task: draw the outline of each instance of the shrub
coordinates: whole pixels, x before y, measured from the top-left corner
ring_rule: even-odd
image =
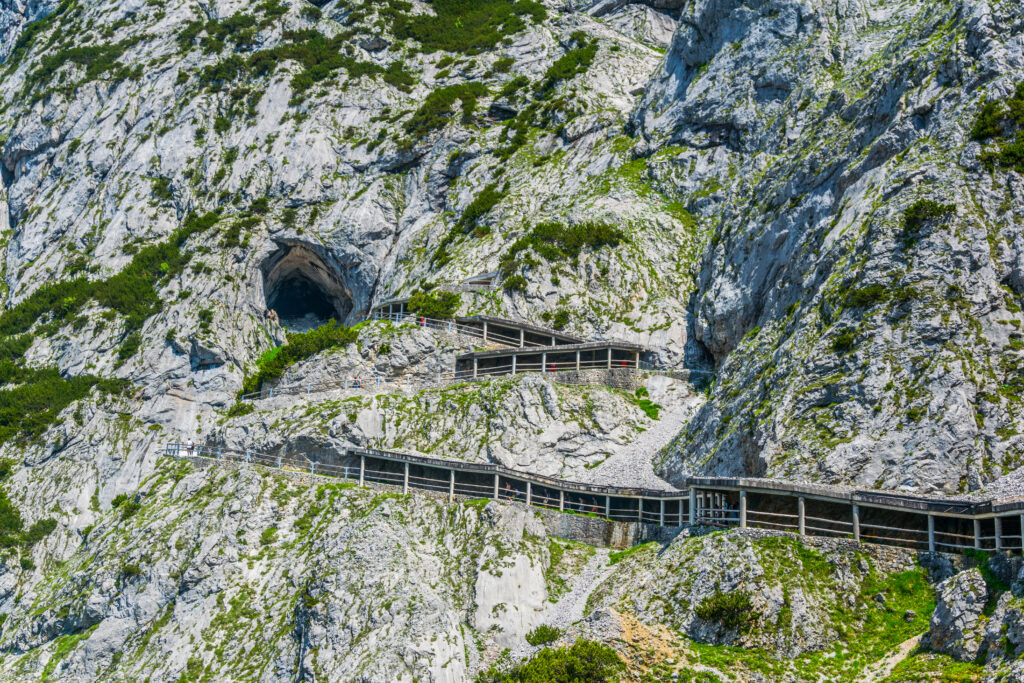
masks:
[[[400,39],[410,38],[420,43],[423,51],[429,52],[441,51],[474,54],[493,47],[505,37],[522,31],[525,27],[524,17],[530,17],[535,23],[543,21],[547,16],[544,6],[534,0],[434,0],[431,4],[433,14],[408,15],[411,5],[390,2],[390,10],[384,14],[391,20],[393,33]]]
[[[442,87],[429,94],[425,100],[404,125],[405,132],[414,138],[425,137],[435,130],[445,127],[449,121],[456,101],[460,101],[464,122],[471,121],[476,108],[478,98],[489,93],[485,85],[475,82],[470,82]]]
[[[535,225],[529,233],[512,244],[508,251],[501,257],[500,270],[504,275],[509,276],[517,269],[521,253],[531,250],[550,262],[566,260],[576,260],[584,249],[597,249],[617,246],[626,239],[625,234],[615,226],[601,222],[587,221],[573,226],[569,226],[555,222],[545,222]]]
[[[519,274],[515,274],[507,277],[503,280],[503,286],[506,290],[514,292],[517,291],[522,292],[526,290],[527,284],[525,277]]]
[[[716,589],[715,593],[704,598],[695,610],[696,616],[706,621],[719,623],[728,630],[741,630],[750,625],[754,618],[750,596],[745,591],[739,590],[726,593]]]
[[[333,319],[329,322],[313,330],[303,333],[289,333],[287,337],[288,343],[284,346],[269,350],[257,362],[257,370],[255,374],[246,376],[241,393],[257,392],[264,382],[279,378],[288,367],[321,351],[344,346],[355,341],[359,334],[355,330],[337,325]]]
[[[854,348],[855,332],[851,330],[848,330],[841,333],[833,339],[831,346],[833,351],[837,353],[846,353]]]
[[[886,300],[890,294],[888,290],[883,284],[873,284],[850,292],[847,297],[847,304],[855,308],[870,307]]]
[[[20,558],[20,565],[23,570],[30,571],[34,570],[37,567],[31,557],[24,556]]]
[[[903,229],[906,234],[916,233],[926,224],[955,212],[956,208],[954,204],[940,204],[932,200],[921,199],[910,206],[903,212]]]
[[[25,546],[30,547],[36,544],[55,530],[57,526],[57,522],[52,518],[47,518],[36,522],[25,532],[23,542]]]
[[[513,58],[509,57],[501,57],[494,62],[492,69],[498,73],[507,73],[515,63]]]
[[[91,281],[83,277],[44,285],[20,303],[0,314],[0,336],[10,336],[26,332],[44,316],[50,316],[54,322],[63,322],[75,316],[87,302],[92,300],[125,316],[128,333],[140,329],[147,318],[162,309],[163,303],[156,290],[156,285],[163,280],[175,276],[183,270],[190,257],[180,250],[190,237],[211,227],[219,220],[219,211],[202,215],[190,214],[179,229],[163,242],[145,247],[139,251],[122,271],[104,280]]]
[[[151,179],[153,196],[162,201],[172,201],[174,197],[172,192],[169,178],[161,177]]]
[[[498,190],[496,182],[485,186],[481,191],[470,203],[464,211],[457,226],[466,231],[475,226],[477,221],[493,209],[504,197],[505,189]]]
[[[270,545],[276,542],[278,530],[277,527],[272,526],[267,528],[261,533],[260,544],[265,546]]]
[[[122,565],[119,572],[120,577],[124,580],[129,580],[143,574],[143,572],[139,565],[134,563],[127,563]]]
[[[119,393],[129,386],[127,381],[102,379],[89,375],[64,378],[56,368],[31,369],[17,368],[10,364],[0,363],[0,382],[21,384],[12,388],[0,390],[0,444],[16,438],[23,440],[39,437],[48,427],[54,423],[61,412],[72,403],[87,396],[94,386],[107,393]]]
[[[251,413],[256,409],[252,402],[242,402],[240,401],[231,406],[227,413],[227,417],[231,418],[243,416]]]
[[[595,41],[570,50],[551,65],[547,70],[536,90],[538,97],[548,97],[561,82],[572,79],[577,75],[588,70],[597,55],[597,45]]]
[[[525,635],[525,637],[528,643],[533,646],[544,645],[555,641],[563,634],[562,630],[545,624],[541,624]]]
[[[503,671],[494,666],[478,675],[477,683],[603,683],[615,680],[625,667],[615,650],[604,644],[587,640],[579,640],[571,646],[556,649],[546,648],[540,651],[530,660]]]
[[[407,310],[416,315],[428,318],[445,320],[454,318],[462,299],[458,293],[442,292],[430,292],[416,291],[411,295],[407,305]]]

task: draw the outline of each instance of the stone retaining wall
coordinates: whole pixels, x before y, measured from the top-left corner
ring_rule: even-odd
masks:
[[[640,375],[635,368],[628,367],[624,368],[592,368],[580,370],[562,371],[548,375],[554,378],[555,382],[568,385],[603,385],[628,391],[634,391],[641,386]]]

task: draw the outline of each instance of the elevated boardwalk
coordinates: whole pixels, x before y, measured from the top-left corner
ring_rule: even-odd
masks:
[[[599,341],[572,344],[502,349],[473,352],[456,357],[456,373],[474,377],[481,375],[514,374],[521,372],[546,372],[577,371],[596,368],[604,369],[623,368],[639,369],[641,362],[640,355],[649,352],[644,347],[626,342],[608,341]]]
[[[923,496],[761,479],[688,477],[683,488],[662,491],[587,484],[515,471],[495,464],[459,462],[400,452],[349,447],[340,452],[329,448],[274,452],[240,451],[205,445],[188,454],[180,443],[167,444],[164,455],[175,457],[201,457],[290,469],[354,482],[395,487],[404,493],[417,489],[446,495],[450,501],[460,497],[515,501],[562,512],[587,515],[618,522],[634,522],[665,527],[693,525],[732,526],[791,531],[800,535],[829,536],[935,552],[953,552],[970,549],[998,552],[1023,550],[1024,498],[981,500],[957,497]]]

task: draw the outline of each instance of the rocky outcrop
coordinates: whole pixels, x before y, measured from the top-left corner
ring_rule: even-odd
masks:
[[[977,657],[982,641],[985,623],[982,614],[989,597],[985,582],[978,569],[971,569],[955,575],[940,584],[937,590],[937,604],[929,624],[929,630],[922,642],[924,646],[949,655],[962,662],[972,661]]]

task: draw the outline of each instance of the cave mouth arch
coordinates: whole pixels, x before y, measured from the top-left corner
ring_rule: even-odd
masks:
[[[327,251],[316,245],[298,242],[282,244],[263,264],[264,294],[267,308],[276,312],[282,325],[287,329],[306,330],[321,325],[332,318],[339,323],[344,323],[354,309],[353,299],[341,276],[340,269]]]

